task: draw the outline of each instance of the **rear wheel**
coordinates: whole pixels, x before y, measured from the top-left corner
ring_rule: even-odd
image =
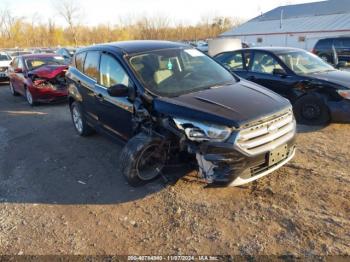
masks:
[[[326,62],[329,63],[333,62],[330,60],[332,60],[330,56],[325,54],[321,54],[323,55],[320,55],[320,58]]]
[[[9,85],[10,91],[13,96],[18,96],[19,94],[20,93],[16,92],[11,81],[10,80]]]
[[[81,106],[78,102],[73,102],[70,106],[70,110],[72,119],[76,132],[81,136],[88,136],[94,133],[94,129],[88,125],[88,124],[82,112],[83,112]]]
[[[305,95],[296,101],[294,106],[294,110],[295,116],[298,122],[302,124],[313,125],[325,125],[329,123],[330,119],[329,109],[325,103],[322,98],[315,95]]]
[[[165,165],[166,159],[166,153],[163,148],[161,144],[161,140],[157,138],[141,133],[134,137],[127,143],[123,149],[120,157],[121,171],[124,176],[130,185],[134,186],[138,186],[143,184],[156,178],[161,172]]]

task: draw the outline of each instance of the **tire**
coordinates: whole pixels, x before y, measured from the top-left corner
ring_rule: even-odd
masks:
[[[27,88],[25,88],[25,96],[27,103],[31,106],[35,106],[36,104],[36,102],[35,102],[29,89]]]
[[[88,124],[84,116],[83,111],[80,104],[78,102],[74,102],[70,105],[70,109],[72,121],[75,129],[79,136],[84,136],[82,137],[89,136],[95,133],[95,130],[90,126]]]
[[[332,60],[330,56],[325,54],[321,54],[323,55],[320,55],[320,58],[327,63],[330,63],[328,64],[332,63]]]
[[[322,98],[316,95],[305,95],[297,100],[294,105],[294,112],[297,122],[301,124],[314,125],[323,125],[321,126],[327,125],[330,121],[330,115],[329,110]]]
[[[9,85],[10,91],[13,96],[19,96],[19,93],[15,91],[15,90],[11,81],[9,81]]]
[[[152,137],[143,133],[139,133],[139,134],[132,138],[124,147],[120,156],[121,172],[126,179],[128,183],[132,186],[136,187],[144,184],[156,178],[161,172],[165,164],[166,158],[166,153],[160,148],[161,144],[161,140],[158,138]]]

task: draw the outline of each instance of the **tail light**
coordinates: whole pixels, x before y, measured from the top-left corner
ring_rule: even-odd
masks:
[[[318,53],[317,52],[315,48],[313,48],[311,52],[314,54]]]

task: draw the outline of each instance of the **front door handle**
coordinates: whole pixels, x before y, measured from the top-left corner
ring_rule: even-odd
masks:
[[[256,80],[256,77],[254,76],[250,76],[249,75],[248,80],[252,81]]]
[[[104,96],[100,93],[96,95],[97,99],[101,102],[105,101],[104,100]]]

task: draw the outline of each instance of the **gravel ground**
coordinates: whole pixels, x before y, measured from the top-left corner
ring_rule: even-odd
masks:
[[[88,255],[135,254],[139,255],[178,254],[194,255],[213,254],[252,255],[350,255],[350,138],[350,125],[333,124],[325,128],[310,128],[300,125],[298,139],[298,152],[294,160],[283,168],[255,183],[239,188],[207,188],[202,184],[192,181],[189,175],[173,185],[165,185],[159,180],[140,188],[134,189],[127,185],[118,171],[118,156],[122,146],[98,134],[89,138],[80,138],[75,134],[66,104],[43,105],[32,108],[20,97],[12,97],[6,85],[1,85],[0,90],[0,254],[28,254],[32,255],[55,254],[81,254]]]

